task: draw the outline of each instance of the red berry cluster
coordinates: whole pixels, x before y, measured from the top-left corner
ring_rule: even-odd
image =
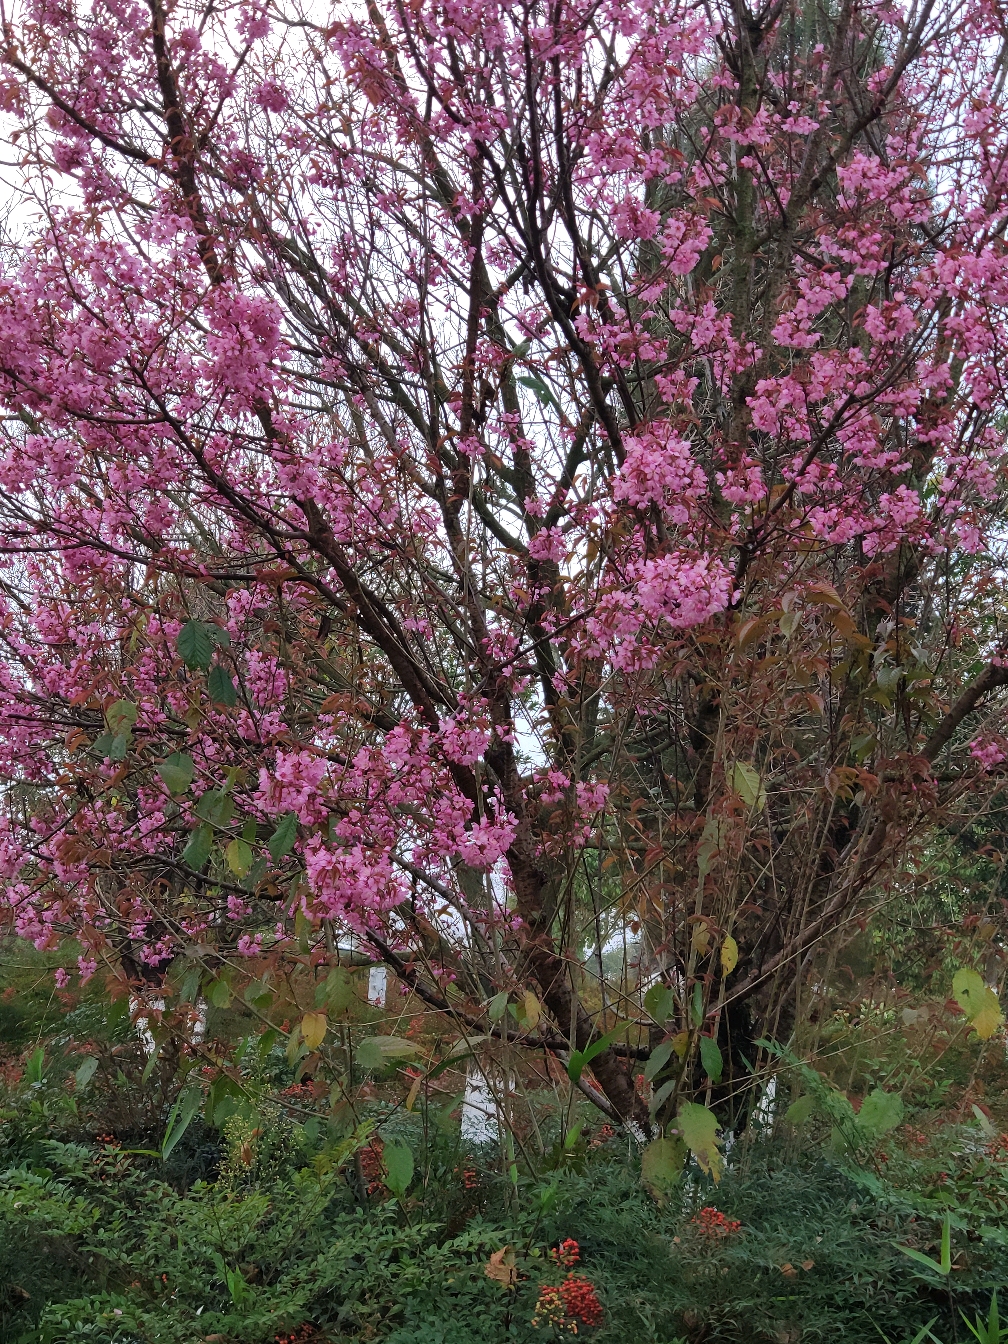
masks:
[[[372,1139],[369,1144],[360,1150],[360,1161],[362,1174],[367,1184],[367,1193],[370,1197],[382,1189],[384,1181],[384,1169],[382,1163],[382,1152],[384,1145],[380,1139]]]
[[[701,1209],[699,1213],[692,1221],[699,1229],[702,1235],[715,1238],[723,1238],[738,1232],[741,1227],[740,1221],[727,1219],[725,1215],[712,1206]]]
[[[604,1123],[592,1139],[590,1146],[594,1149],[601,1147],[615,1136],[615,1131],[613,1127],[607,1123]]]
[[[540,1290],[532,1322],[533,1327],[538,1327],[543,1324],[551,1325],[562,1331],[566,1328],[564,1303],[558,1286],[552,1285],[544,1285]]]
[[[568,1237],[549,1253],[554,1262],[568,1269],[567,1277],[558,1285],[544,1285],[540,1290],[532,1323],[536,1328],[541,1324],[552,1325],[558,1332],[576,1335],[580,1325],[591,1327],[600,1324],[602,1317],[602,1307],[593,1284],[588,1280],[574,1273],[570,1267],[577,1263],[580,1254],[578,1242]]]
[[[313,1090],[310,1084],[302,1082],[303,1083],[295,1083],[281,1090],[278,1095],[281,1097],[289,1097],[293,1099],[311,1099],[313,1095]]]
[[[593,1285],[588,1280],[569,1273],[559,1289],[567,1316],[588,1326],[598,1325],[602,1318],[602,1308]]]
[[[469,1190],[473,1190],[479,1188],[480,1180],[478,1172],[473,1167],[463,1167],[460,1172],[456,1167],[456,1173],[461,1175],[461,1178],[464,1189]]]
[[[276,1344],[308,1344],[308,1342],[317,1338],[316,1327],[309,1322],[304,1322],[297,1330],[287,1334],[277,1334],[274,1338]]]
[[[577,1263],[580,1254],[578,1242],[571,1238],[567,1238],[555,1249],[551,1250],[550,1254],[552,1259],[565,1267],[570,1268]]]

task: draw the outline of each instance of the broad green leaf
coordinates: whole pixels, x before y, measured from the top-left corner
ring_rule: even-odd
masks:
[[[237,698],[236,690],[231,675],[221,664],[217,664],[210,669],[208,681],[208,690],[211,700],[226,707],[232,707],[236,704]]]
[[[961,967],[954,975],[952,984],[953,994],[960,1006],[971,1020],[985,1007],[984,991],[986,987],[982,978],[976,970]]]
[[[382,1160],[386,1173],[386,1185],[400,1200],[405,1194],[412,1180],[414,1172],[414,1161],[411,1149],[406,1144],[386,1143],[382,1151]]]
[[[347,1011],[353,1004],[356,998],[355,982],[351,974],[344,968],[338,967],[331,970],[324,984],[325,1000],[329,1013],[338,1016]]]
[[[76,1071],[75,1076],[77,1090],[83,1090],[90,1082],[98,1068],[98,1060],[94,1057],[88,1057],[81,1064]]]
[[[972,1109],[974,1115],[988,1139],[993,1140],[998,1137],[998,1131],[989,1118],[978,1105],[974,1103]]]
[[[718,1123],[715,1115],[704,1106],[687,1102],[681,1107],[677,1119],[677,1127],[679,1134],[694,1156],[704,1172],[711,1174],[716,1184],[720,1178],[722,1170],[722,1159],[717,1140]]]
[[[208,988],[206,994],[207,999],[212,1006],[219,1009],[226,1009],[231,1001],[231,990],[229,984],[224,979],[216,979]]]
[[[672,1094],[677,1085],[677,1079],[670,1079],[657,1090],[651,1100],[649,1107],[649,1111],[652,1121],[662,1106]]]
[[[679,1139],[668,1137],[660,1137],[649,1143],[642,1156],[641,1181],[658,1204],[663,1204],[678,1184],[686,1156],[686,1145]]]
[[[184,793],[189,787],[195,774],[195,766],[191,757],[186,753],[173,753],[163,760],[157,768],[157,773],[172,795]]]
[[[379,1070],[393,1060],[412,1056],[417,1053],[417,1047],[414,1043],[403,1038],[388,1036],[370,1036],[364,1038],[359,1042],[356,1053],[358,1065],[367,1070]]]
[[[279,863],[292,849],[296,838],[297,830],[297,817],[295,813],[289,811],[279,822],[267,843],[269,851],[274,863]]]
[[[197,827],[192,833],[182,855],[182,861],[192,869],[197,872],[201,871],[210,855],[213,845],[213,831],[210,825],[204,823]]]
[[[714,1082],[719,1082],[723,1069],[723,1059],[722,1054],[716,1042],[712,1037],[702,1036],[699,1043],[702,1066],[710,1079]]]
[[[737,760],[733,765],[730,775],[730,781],[733,791],[739,795],[748,806],[761,810],[766,802],[766,791],[758,772],[746,763]]]
[[[671,1016],[674,1006],[674,993],[670,987],[659,982],[650,987],[644,997],[643,1004],[645,1010],[655,1022],[661,1025]]]
[[[301,1022],[301,1029],[303,1038],[310,1050],[316,1050],[321,1044],[326,1034],[328,1024],[326,1014],[322,1012],[310,1012],[303,1016]]]
[[[489,1002],[488,1015],[491,1021],[496,1022],[501,1020],[504,1016],[507,1010],[508,1004],[508,991],[501,991]]]
[[[790,1124],[796,1127],[802,1126],[816,1110],[816,1099],[810,1093],[792,1102],[785,1114],[785,1120]]]
[[[875,1088],[865,1099],[857,1116],[856,1124],[859,1130],[870,1138],[878,1137],[897,1127],[902,1122],[904,1111],[903,1102],[898,1093],[887,1093],[881,1088]]]
[[[189,669],[205,671],[209,670],[213,655],[214,642],[206,623],[190,620],[183,625],[178,636],[176,646],[179,655]]]
[[[695,1026],[699,1027],[702,1023],[704,1019],[702,983],[698,980],[694,985],[691,1007],[693,1021]]]
[[[220,790],[214,789],[205,792],[200,798],[196,808],[197,815],[207,822],[216,827],[226,826],[230,821],[234,812],[234,801],[230,795]]]
[[[92,745],[91,750],[92,754],[101,760],[107,758],[112,750],[115,739],[112,733],[107,731],[98,736]]]
[[[253,853],[250,847],[244,840],[237,838],[230,841],[225,850],[225,857],[229,867],[233,873],[239,877],[243,877],[250,871],[253,861]]]
[[[728,976],[734,970],[737,965],[739,957],[737,942],[731,935],[727,935],[723,941],[720,954],[721,967],[723,976]]]
[[[274,999],[274,992],[269,985],[261,981],[250,982],[243,993],[246,1002],[262,1012],[271,1005]]]
[[[129,701],[119,700],[109,707],[106,713],[106,719],[112,733],[117,736],[122,735],[127,736],[137,721],[138,713],[137,707]]]
[[[129,744],[129,738],[128,734],[119,733],[113,738],[106,754],[108,759],[112,762],[124,761]]]
[[[658,1045],[652,1052],[645,1066],[644,1077],[646,1082],[651,1082],[661,1071],[667,1063],[674,1049],[672,1041],[665,1041]]]

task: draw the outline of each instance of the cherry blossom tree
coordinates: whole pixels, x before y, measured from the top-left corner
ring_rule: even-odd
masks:
[[[987,805],[1004,757],[1001,642],[1008,190],[1005,11],[999,0],[686,5],[679,0],[408,0],[324,13],[276,3],[165,7],[164,0],[23,0],[4,14],[0,98],[12,147],[10,216],[0,279],[2,645],[0,864],[11,927],[41,948],[81,947],[61,976],[103,973],[165,1002],[178,1031],[198,989],[241,994],[263,1020],[292,965],[321,985],[291,1043],[316,1073],[328,1068],[324,987],[348,935],[471,1038],[559,1057],[570,1077],[614,1120],[661,1124],[689,1096],[727,1097],[761,1033],[787,1038],[806,1010],[815,964],[905,880],[935,830]]]

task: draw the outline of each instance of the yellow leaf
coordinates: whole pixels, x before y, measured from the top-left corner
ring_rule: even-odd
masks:
[[[760,810],[764,807],[766,800],[766,790],[758,771],[741,761],[736,761],[729,774],[729,782],[734,792],[740,796],[747,806]]]
[[[530,990],[525,990],[524,997],[525,1017],[527,1026],[529,1030],[534,1030],[540,1020],[541,1012],[540,1004],[534,992]]]
[[[723,942],[720,955],[722,973],[725,977],[734,970],[738,962],[739,955],[737,942],[731,935],[727,935]]]
[[[312,1012],[304,1015],[301,1024],[302,1035],[306,1044],[310,1050],[315,1050],[320,1046],[325,1036],[327,1028],[327,1015],[323,1012]]]
[[[710,935],[709,926],[703,922],[699,922],[694,926],[691,938],[692,947],[697,954],[702,956],[706,954],[709,945]]]
[[[985,996],[979,1011],[972,1019],[972,1025],[980,1040],[988,1040],[997,1032],[1004,1020],[997,995],[991,988],[985,986]]]
[[[225,857],[231,871],[239,877],[244,877],[251,869],[254,857],[252,849],[243,839],[235,838],[226,846]]]
[[[689,1044],[689,1032],[683,1031],[672,1037],[671,1044],[681,1062],[684,1058]]]
[[[407,1095],[405,1104],[407,1111],[412,1111],[416,1102],[420,1087],[423,1080],[423,1074],[414,1080]]]

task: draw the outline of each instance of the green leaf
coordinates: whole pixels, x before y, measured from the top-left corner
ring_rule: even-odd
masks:
[[[414,1161],[411,1149],[406,1144],[386,1143],[382,1151],[382,1161],[386,1171],[386,1184],[393,1194],[402,1199],[412,1180],[414,1172]]]
[[[703,992],[701,983],[698,979],[695,983],[692,998],[691,1008],[694,1025],[698,1027],[701,1025],[704,1019],[703,1000]]]
[[[649,1112],[653,1121],[662,1106],[673,1092],[677,1085],[677,1079],[671,1079],[665,1083],[654,1093],[649,1106]]]
[[[708,1036],[702,1036],[699,1041],[702,1066],[710,1079],[714,1082],[719,1082],[723,1069],[723,1059],[722,1054],[715,1040]]]
[[[93,755],[102,760],[108,757],[115,740],[112,733],[106,731],[96,738],[90,749]]]
[[[798,1099],[791,1104],[785,1114],[785,1120],[790,1124],[796,1127],[802,1126],[811,1116],[815,1112],[817,1103],[814,1096],[808,1094]]]
[[[721,817],[709,817],[705,824],[698,850],[698,863],[699,873],[702,878],[711,869],[715,855],[720,851],[723,826]]]
[[[715,1115],[705,1107],[694,1103],[683,1103],[677,1118],[677,1129],[682,1139],[691,1151],[704,1172],[711,1174],[716,1182],[720,1179],[722,1168],[722,1158],[718,1148],[717,1132],[718,1123]]]
[[[674,993],[670,987],[659,982],[650,987],[644,997],[643,1004],[645,1010],[655,1022],[661,1025],[671,1016],[674,1005]]]
[[[210,671],[208,681],[208,689],[211,701],[229,707],[235,706],[237,699],[236,691],[231,674],[221,664],[216,664]]]
[[[196,872],[200,872],[208,860],[213,846],[214,834],[210,825],[204,823],[196,828],[192,833],[182,855],[182,861]]]
[[[209,1003],[217,1009],[226,1009],[232,1000],[230,985],[224,979],[216,979],[207,989],[206,996]]]
[[[868,1137],[873,1138],[879,1137],[898,1126],[903,1121],[904,1107],[901,1097],[896,1093],[888,1093],[877,1087],[865,1099],[857,1116],[856,1124],[858,1129]]]
[[[83,1090],[89,1084],[97,1070],[98,1066],[98,1060],[94,1057],[87,1057],[81,1064],[76,1071],[75,1076],[77,1090]]]
[[[954,975],[952,984],[953,994],[963,1011],[972,1019],[985,1007],[985,984],[979,973],[975,970],[961,967]]]
[[[202,1103],[202,1092],[198,1086],[191,1086],[184,1091],[171,1110],[161,1149],[161,1159],[166,1161],[183,1136]]]
[[[735,761],[729,777],[733,791],[739,795],[748,806],[761,810],[766,803],[766,791],[758,771],[741,761]]]
[[[595,1058],[610,1046],[618,1037],[621,1033],[619,1028],[601,1037],[587,1047],[584,1051],[574,1050],[570,1052],[567,1068],[568,1076],[575,1084],[579,1081],[584,1068]]]
[[[273,1004],[275,994],[269,985],[261,981],[249,983],[244,992],[244,997],[246,1002],[261,1012]]]
[[[972,1106],[973,1113],[988,1140],[995,1140],[998,1136],[998,1131],[991,1121],[979,1106],[974,1103]]]
[[[236,838],[230,841],[225,850],[225,857],[229,867],[236,876],[243,877],[250,871],[253,861],[253,853],[250,847],[244,840]]]
[[[645,1066],[644,1073],[645,1082],[651,1082],[661,1071],[667,1063],[673,1051],[673,1045],[671,1041],[665,1041],[658,1045],[652,1052]]]
[[[43,1082],[45,1051],[43,1046],[38,1046],[29,1058],[25,1067],[24,1076],[29,1084],[34,1085]]]
[[[951,1264],[950,1217],[946,1215],[942,1228],[940,1256],[940,1261],[936,1261],[930,1257],[914,1249],[894,1243],[901,1252],[918,1263],[922,1264],[933,1273],[943,1276],[948,1276],[951,1271]]]
[[[191,757],[186,753],[173,753],[163,760],[157,768],[157,773],[172,795],[184,793],[189,787],[195,774],[195,766]]]
[[[106,712],[106,719],[110,729],[114,735],[128,735],[137,721],[138,713],[137,707],[129,701],[119,700],[112,705]]]
[[[112,762],[119,762],[125,759],[129,743],[129,736],[126,734],[117,734],[113,739],[109,748],[106,754],[108,759]]]
[[[212,789],[204,793],[199,800],[196,809],[197,815],[207,822],[216,827],[226,826],[230,821],[234,812],[234,802],[230,795],[220,790]]]
[[[412,1042],[403,1038],[376,1035],[363,1038],[358,1044],[356,1055],[358,1065],[367,1070],[380,1070],[393,1060],[412,1056],[417,1053],[418,1047]]]
[[[209,670],[213,655],[214,642],[206,623],[190,620],[183,625],[178,636],[176,646],[179,655],[190,670]]]
[[[643,1152],[641,1168],[641,1181],[658,1204],[663,1204],[679,1182],[686,1156],[686,1146],[679,1138],[661,1137],[652,1141]]]
[[[494,1022],[500,1021],[504,1016],[507,1010],[508,1004],[508,991],[501,991],[493,997],[489,1004],[488,1011],[489,1019]]]
[[[354,978],[346,969],[338,967],[331,970],[322,987],[324,994],[324,1000],[331,1016],[339,1016],[348,1010],[356,1000],[356,991]]]
[[[269,851],[274,863],[279,863],[292,849],[296,838],[297,830],[297,817],[295,813],[289,811],[280,821],[267,843]]]

